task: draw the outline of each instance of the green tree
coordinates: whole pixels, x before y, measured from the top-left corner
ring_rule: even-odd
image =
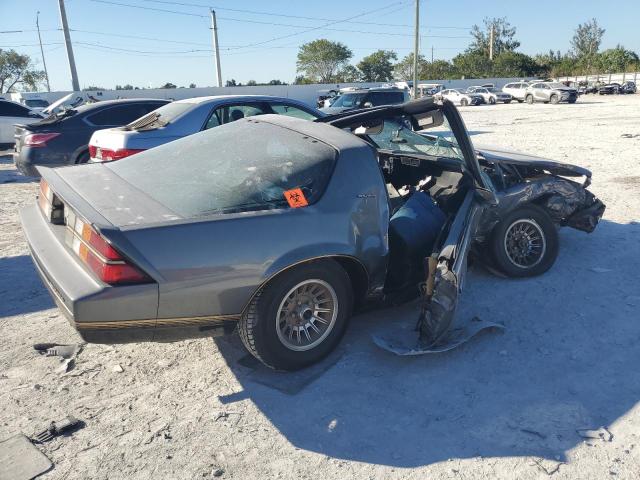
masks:
[[[400,81],[408,81],[413,79],[414,61],[414,54],[410,53],[394,65],[393,78]],[[428,70],[428,63],[424,56],[418,54],[418,79],[426,78]]]
[[[238,86],[238,85],[235,80],[236,79],[230,79],[232,80],[227,80],[225,84],[226,87],[233,87]]]
[[[639,57],[635,52],[625,49],[622,45],[618,45],[614,48],[606,50],[601,53],[598,58],[598,66],[601,71],[609,73],[618,73],[626,71],[627,69],[635,67],[639,61]]]
[[[295,77],[293,84],[296,85],[310,84],[314,83],[313,80],[308,78],[303,75],[299,75]]]
[[[459,74],[451,62],[444,60],[436,60],[426,65],[426,75],[423,77],[426,79],[431,79],[436,80],[457,78]]]
[[[377,50],[377,51],[363,58],[357,65],[357,67],[361,73],[361,79],[365,82],[385,82],[392,79],[394,67],[393,62],[397,60],[397,55],[395,52],[387,50]]]
[[[158,88],[165,89],[174,89],[178,87],[175,84],[168,82]]]
[[[191,83],[189,86],[189,88],[196,88],[196,84],[195,83]]]
[[[336,79],[336,74],[344,68],[353,54],[347,46],[339,42],[334,42],[324,39],[320,39],[305,44],[300,47],[297,57],[297,70],[307,78],[311,79],[320,83],[331,83]]]
[[[268,85],[286,85],[286,83],[282,81],[277,79],[273,79],[268,82]]]
[[[84,91],[93,91],[106,90],[102,87],[100,86],[96,86],[90,85],[83,88],[81,89]]]
[[[19,54],[14,50],[4,50],[0,49],[0,93],[6,93],[19,87],[24,90],[36,90],[38,85],[44,80],[45,76],[44,72],[36,69],[28,55]]]
[[[539,75],[542,68],[533,58],[523,53],[507,51],[499,54],[494,59],[492,70],[492,76],[499,77],[529,77]]]
[[[338,83],[343,82],[349,83],[358,82],[362,81],[361,72],[355,67],[351,65],[346,65],[339,71],[337,73],[334,78],[334,81]]]
[[[254,80],[250,80],[245,84],[248,86],[256,86],[257,84],[258,83]]]
[[[477,51],[469,51],[460,54],[453,58],[452,63],[456,70],[462,78],[485,78],[491,76],[492,72],[492,62],[483,52],[475,50]]]
[[[574,35],[571,41],[573,52],[576,57],[593,57],[598,53],[604,34],[606,30],[600,27],[596,19],[592,18],[590,21],[583,24],[579,24],[575,31]]]
[[[506,17],[500,18],[490,18],[486,17],[483,21],[483,26],[473,25],[470,33],[473,37],[473,41],[469,47],[468,51],[473,52],[480,52],[488,57],[490,52],[491,32],[493,28],[493,51],[494,57],[504,52],[516,50],[520,45],[520,42],[515,39],[516,29],[507,21]]]

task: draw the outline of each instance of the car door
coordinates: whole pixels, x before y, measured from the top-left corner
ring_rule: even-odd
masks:
[[[212,110],[209,117],[205,123],[203,130],[205,130],[248,117],[270,113],[272,112],[267,103],[263,102],[237,102],[218,104]]]
[[[493,187],[481,172],[476,153],[458,110],[446,103],[442,108],[463,157],[467,172],[473,177],[474,185],[466,194],[462,204],[451,221],[444,240],[432,257],[436,269],[431,278],[433,286],[420,326],[421,344],[426,348],[437,344],[450,328],[453,322],[467,272],[467,261],[478,223],[486,205],[497,203]]]

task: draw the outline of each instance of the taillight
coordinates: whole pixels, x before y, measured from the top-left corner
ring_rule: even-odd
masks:
[[[44,179],[41,179],[40,186],[40,190],[38,198],[38,203],[42,211],[47,218],[49,222],[56,224],[62,224],[64,221],[64,204],[58,199]]]
[[[98,277],[102,281],[111,285],[145,283],[152,281],[148,276],[130,263],[111,245],[97,232],[88,224],[70,212],[67,221],[68,232],[67,237],[67,243],[78,256]]]
[[[118,149],[114,150],[110,149],[106,149],[99,147],[90,147],[90,155],[91,157],[105,162],[119,160],[143,151],[146,149]]]
[[[47,147],[47,142],[59,136],[61,133],[33,133],[25,136],[23,142],[23,146],[36,147]]]

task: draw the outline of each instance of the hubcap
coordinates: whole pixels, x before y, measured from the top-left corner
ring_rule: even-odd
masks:
[[[279,339],[284,346],[295,351],[304,351],[312,349],[318,345],[329,335],[335,324],[338,311],[338,303],[335,291],[327,282],[319,279],[313,279],[304,281],[296,285],[286,294],[279,307],[276,318],[276,328]]]
[[[519,219],[511,224],[507,230],[504,240],[504,248],[510,261],[517,267],[526,269],[531,268],[538,264],[542,259],[546,251],[546,241],[541,227],[533,219]]]

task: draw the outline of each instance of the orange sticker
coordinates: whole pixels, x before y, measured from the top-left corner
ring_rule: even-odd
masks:
[[[300,188],[296,188],[284,192],[284,195],[288,203],[291,208],[298,208],[307,206],[308,202],[304,194]]]

